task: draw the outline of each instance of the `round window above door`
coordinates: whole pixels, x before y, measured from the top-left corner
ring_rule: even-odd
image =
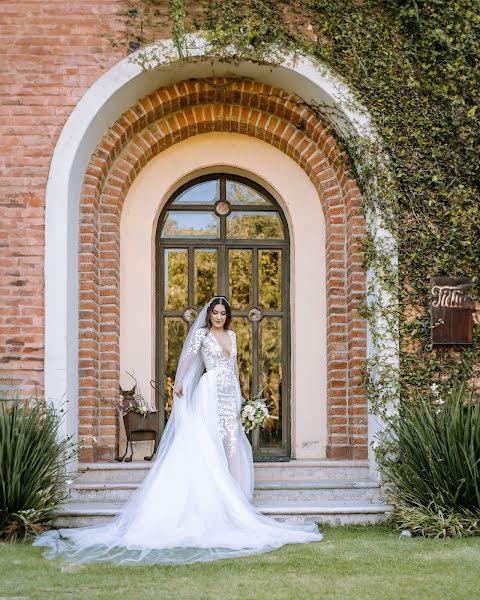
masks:
[[[168,419],[173,401],[173,381],[182,346],[189,328],[199,311],[213,295],[228,296],[232,310],[232,328],[237,334],[238,359],[242,394],[247,398],[261,392],[270,405],[270,416],[265,428],[253,433],[251,439],[255,460],[287,460],[290,456],[290,341],[289,318],[289,240],[287,222],[280,207],[271,195],[259,185],[245,178],[224,174],[215,174],[197,178],[182,186],[168,201],[159,218],[156,240],[156,326],[157,403],[163,428]]]

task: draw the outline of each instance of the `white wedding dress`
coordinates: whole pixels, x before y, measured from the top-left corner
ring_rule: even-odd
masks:
[[[237,352],[235,332],[228,330],[231,341],[231,355],[227,357],[212,332],[200,325],[205,323],[205,306],[187,337],[175,379],[183,381],[184,395],[175,398],[173,409],[149,474],[114,522],[100,526],[46,531],[34,541],[34,545],[48,547],[44,555],[48,558],[60,557],[76,562],[111,561],[120,564],[182,564],[249,555],[269,551],[286,544],[320,541],[323,537],[315,524],[280,523],[263,515],[251,504],[253,493],[253,466],[251,446],[242,428],[240,417],[242,398],[236,371]]]

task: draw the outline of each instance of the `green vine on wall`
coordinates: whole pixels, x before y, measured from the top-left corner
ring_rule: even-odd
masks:
[[[207,0],[195,11],[181,0],[170,1],[175,49],[160,45],[135,54],[133,59],[145,69],[182,57],[187,60],[195,53],[192,31],[203,31],[204,54],[213,60],[238,61],[249,60],[276,65],[285,55],[299,53],[320,61],[342,78],[371,116],[378,139],[336,129],[335,135],[347,154],[349,166],[363,193],[366,213],[381,212],[385,227],[396,235],[395,248],[387,246],[370,231],[364,249],[366,272],[374,272],[383,289],[391,293],[380,297],[370,282],[363,311],[372,324],[380,322],[400,346],[400,369],[397,373],[383,345],[383,333],[372,326],[377,348],[385,350],[371,357],[366,384],[375,412],[385,413],[392,401],[430,394],[432,383],[447,387],[456,376],[467,379],[479,376],[480,330],[475,328],[473,346],[435,347],[430,342],[429,278],[436,275],[465,275],[478,282],[480,259],[480,129],[478,125],[480,96],[480,3],[469,0],[335,0],[281,0]],[[335,129],[334,107],[309,106]],[[398,269],[391,257],[398,251]],[[140,5],[154,0],[137,0]],[[478,299],[480,290],[473,289]]]
[[[184,24],[186,15],[185,5],[183,0],[169,0],[169,9],[172,22],[172,36],[179,58],[181,59],[185,58],[186,43],[185,30]]]

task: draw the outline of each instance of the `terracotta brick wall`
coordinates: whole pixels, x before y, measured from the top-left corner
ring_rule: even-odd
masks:
[[[0,11],[0,30],[2,34],[0,69],[0,375],[0,390],[12,389],[23,397],[43,387],[44,335],[43,301],[44,218],[45,192],[50,161],[56,141],[67,118],[84,93],[102,73],[121,58],[121,53],[115,53],[103,35],[117,31],[120,25],[116,14],[121,4],[115,0],[18,0],[14,1],[2,0]]]

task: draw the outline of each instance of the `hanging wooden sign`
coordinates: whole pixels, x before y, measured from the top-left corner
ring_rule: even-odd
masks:
[[[430,281],[431,297],[431,328],[433,344],[472,344],[473,314],[475,310],[475,303],[471,293],[474,284],[470,279],[461,277],[432,277]]]

